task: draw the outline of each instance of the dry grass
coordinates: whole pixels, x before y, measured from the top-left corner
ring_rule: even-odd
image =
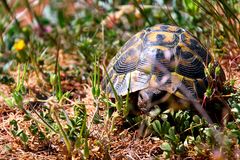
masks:
[[[123,129],[122,127],[123,119],[116,120],[116,130],[109,134],[109,125],[101,124],[95,124],[91,127],[89,140],[90,152],[90,157],[100,159],[107,157],[113,159],[147,159],[162,152],[159,147],[162,142],[159,138],[153,137],[148,137],[141,139],[137,137],[137,130],[130,129]],[[5,105],[1,98],[0,116],[1,114],[0,125],[0,159],[64,159],[65,148],[63,143],[59,137],[53,134],[49,137],[49,141],[40,142],[36,139],[31,139],[30,142],[29,148],[24,147],[18,138],[13,137],[10,131],[11,127],[9,124],[12,119],[17,120],[21,126],[21,128],[27,131],[30,124],[30,121],[24,121],[24,113],[15,108],[14,110]],[[93,117],[95,109],[91,92],[91,86],[85,82],[84,83],[80,82],[75,79],[69,80],[67,73],[61,73],[63,91],[71,91],[72,96],[72,100],[79,99],[82,103],[86,104],[88,119],[88,125]],[[231,79],[235,77],[237,79],[236,88],[240,85],[239,81],[240,73],[237,65],[239,61],[234,53],[232,57],[226,56],[222,61],[226,74],[231,67],[231,73],[230,77]],[[34,94],[44,92],[37,82],[36,76],[31,75],[28,79],[27,87],[29,88],[29,93],[25,98],[29,100],[33,100]],[[60,57],[60,64],[62,67],[81,62],[72,60],[75,58],[73,58],[62,53]],[[8,96],[11,92],[11,86],[5,85],[0,85],[1,89]],[[189,150],[186,156],[197,158],[191,150]],[[67,113],[71,115],[73,111],[71,107],[65,107]],[[104,108],[100,108],[102,116],[104,115]],[[232,52],[236,53],[240,50],[236,48]],[[16,77],[16,72],[12,72],[13,77]],[[177,158],[177,155],[176,155],[171,158]],[[48,88],[49,92],[52,89]]]

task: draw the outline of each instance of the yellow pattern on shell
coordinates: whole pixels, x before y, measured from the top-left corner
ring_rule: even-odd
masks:
[[[175,34],[174,33],[166,32],[152,32],[150,33],[146,36],[149,41],[152,42],[157,42],[159,41],[158,36],[160,35],[165,37],[162,39],[163,40],[162,42],[166,43],[170,43],[174,41],[175,40],[175,36],[174,38]]]

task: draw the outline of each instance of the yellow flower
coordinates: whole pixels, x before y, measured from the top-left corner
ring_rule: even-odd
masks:
[[[15,42],[13,48],[18,51],[19,51],[23,50],[26,46],[26,45],[24,41],[25,40],[20,39],[16,41]]]

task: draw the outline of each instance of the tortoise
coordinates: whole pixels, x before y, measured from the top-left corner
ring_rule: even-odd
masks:
[[[187,107],[194,102],[201,102],[204,96],[205,91],[209,84],[208,79],[205,72],[207,67],[211,62],[215,66],[219,65],[214,59],[213,57],[195,37],[188,31],[182,28],[176,26],[159,24],[145,29],[139,32],[129,39],[111,61],[106,70],[108,75],[104,77],[101,83],[102,89],[107,93],[110,98],[115,98],[114,89],[119,96],[126,96],[128,93],[133,94],[137,94],[137,104],[141,111],[148,112],[154,104],[159,104],[167,101],[169,106],[175,109],[181,109]],[[220,82],[225,81],[225,75],[220,65]]]

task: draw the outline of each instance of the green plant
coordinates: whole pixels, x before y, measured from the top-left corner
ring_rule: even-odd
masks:
[[[24,131],[20,129],[18,125],[16,120],[12,120],[11,122],[10,120],[10,125],[12,126],[12,130],[11,131],[14,137],[18,137],[20,138],[22,143],[23,143],[26,148],[28,140],[29,139],[27,135]]]

